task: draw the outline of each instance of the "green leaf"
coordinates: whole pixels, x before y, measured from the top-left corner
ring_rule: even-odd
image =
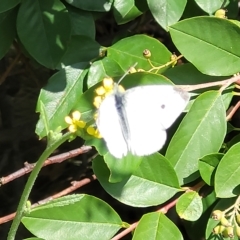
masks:
[[[32,210],[30,214],[22,218],[22,222],[27,229],[37,237],[47,240],[55,240],[60,238],[62,240],[78,240],[81,235],[81,239],[92,240],[100,239],[104,240],[109,239],[121,228],[122,222],[118,215],[108,204],[101,200],[92,196],[81,194],[66,196],[50,202]]]
[[[187,192],[180,196],[177,202],[176,206],[176,210],[180,218],[190,221],[196,221],[201,215],[203,211],[203,207],[202,200],[198,193],[193,191],[191,192]]]
[[[202,190],[199,190],[202,192],[201,195],[204,194],[204,197],[202,198],[203,208],[203,213],[197,221],[183,221],[184,227],[185,225],[185,230],[186,230],[189,237],[189,239],[199,240],[206,239],[204,238],[207,226],[207,223],[212,212],[212,210],[214,206],[216,203],[216,197],[214,192],[213,190],[210,194],[206,195],[206,190],[203,194]]]
[[[30,55],[34,57],[36,61],[45,66],[53,69],[56,67],[67,48],[67,46],[70,36],[71,30],[71,26],[69,17],[66,8],[60,0],[49,1],[47,0],[38,0],[34,1],[28,0],[24,0],[20,6],[17,19],[17,31],[20,39],[22,43]]]
[[[60,125],[63,130],[67,125],[64,120],[65,116],[67,116],[72,109],[82,92],[83,80],[87,72],[85,70],[87,63],[80,63],[73,66],[66,67],[66,68],[61,70],[50,78],[48,83],[41,91],[39,97],[36,111],[42,114],[40,106],[41,101],[44,105],[46,122],[48,120],[49,130],[55,131]],[[41,138],[47,135],[42,119],[40,119],[37,124],[36,128],[36,132]]]
[[[148,161],[146,160],[150,157],[148,156],[141,157],[137,156],[134,156],[129,153],[127,156],[121,158],[121,160],[118,159],[113,156],[110,153],[106,153],[108,154],[104,155],[104,160],[107,165],[110,172],[109,182],[113,183],[120,182],[125,179],[131,176],[134,171],[138,168],[140,163],[143,161]]]
[[[194,65],[195,65],[198,70],[206,74],[216,76],[226,76],[234,74],[239,71],[238,65],[240,64],[240,48],[238,48],[238,44],[240,37],[240,28],[234,24],[227,20],[214,17],[196,17],[194,18],[188,19],[181,21],[170,27],[170,32],[173,42],[184,57]],[[224,37],[224,41],[218,41]]]
[[[23,239],[26,240],[45,240],[41,238],[32,237],[32,238]]]
[[[115,0],[113,6],[113,12],[115,19],[118,24],[123,24],[128,22],[134,19],[142,14],[142,13],[137,7],[134,0],[122,1],[124,0]]]
[[[91,0],[86,1],[84,0],[64,0],[67,2],[73,6],[74,6],[83,10],[90,11],[105,12],[109,11],[112,5],[113,0],[97,0],[99,1]]]
[[[174,223],[166,217],[163,213],[157,212],[153,213],[150,213],[143,215],[134,232],[133,240],[146,240],[144,239],[153,240],[164,240],[168,239],[175,240],[183,240],[181,233]]]
[[[151,61],[154,66],[158,66],[163,65],[170,61],[171,55],[172,55],[164,45],[156,39],[143,35],[136,35],[131,37],[125,38],[119,41],[110,47],[108,48],[107,55],[118,63],[122,69],[126,70],[125,71],[135,63],[138,63],[136,68],[143,68],[148,71],[151,67],[148,63],[146,58],[143,57],[143,51],[146,49],[150,50],[151,54]],[[165,67],[159,71],[159,73],[163,72],[167,68]]]
[[[240,194],[240,167],[239,163],[240,151],[240,143],[237,143],[228,150],[228,151],[221,160],[217,168],[215,176],[215,189],[217,197],[224,198],[228,198],[233,197]]]
[[[67,7],[71,21],[72,25],[72,35],[79,35],[86,36],[92,39],[95,39],[95,30],[96,32],[94,20],[92,14],[89,12],[78,9],[69,5],[65,6]]]
[[[224,2],[226,2],[222,0],[218,0],[208,1],[207,2],[203,0],[195,0],[195,1],[199,7],[209,14],[210,15],[212,14],[217,10],[221,8],[222,8],[223,1]]]
[[[0,43],[1,41],[0,48],[0,59],[4,56],[9,49],[11,45],[16,34],[15,23],[16,25],[16,9],[13,9],[6,12],[0,13]]]
[[[213,220],[210,214],[208,221],[206,231],[206,239],[211,240],[220,240],[224,239],[219,237],[221,236],[217,235],[214,235],[213,232],[213,228],[219,224],[219,221]],[[232,198],[228,199],[220,199],[216,205],[213,210],[219,210],[223,211],[231,206],[235,203],[236,199],[237,198]],[[238,240],[238,238],[236,236],[232,239],[234,240]]]
[[[110,172],[105,163],[102,157],[98,156],[93,161],[93,168],[98,180],[103,187],[111,196],[115,198],[119,201],[130,206],[143,207],[157,205],[165,202],[168,200],[178,192],[180,191],[179,184],[175,173],[170,163],[160,154],[157,153],[149,156],[146,156],[144,160],[136,170],[130,177],[126,178],[120,182],[116,183],[111,183],[108,181],[110,174]]]
[[[73,35],[69,43],[67,51],[65,53],[61,59],[61,63],[57,66],[58,68],[59,69],[66,66],[81,62],[87,62],[94,59],[99,57],[100,48],[101,46],[94,40],[86,36],[82,36],[76,35],[74,37]]]
[[[190,110],[184,118],[175,134],[171,140],[166,153],[166,157],[173,165],[181,184],[190,182],[194,180],[199,176],[197,172],[198,168],[198,160],[205,155],[218,152],[223,142],[226,132],[226,123],[225,108],[223,104],[222,97],[218,91],[208,91],[196,98]]]
[[[0,9],[0,13],[6,12],[7,11],[13,8],[20,3],[20,0],[1,0]]]
[[[186,64],[179,65],[172,68],[167,69],[163,74],[165,76],[170,79],[170,80],[176,84],[181,85],[190,85],[206,83],[224,80],[226,79],[226,77],[220,76],[211,76],[201,73],[194,65],[190,63],[186,63]],[[196,91],[199,92],[206,91],[205,89],[200,89]]]
[[[215,171],[221,159],[221,158],[225,155],[220,153],[216,153],[214,154],[210,154],[205,156],[200,159],[199,160],[199,168],[200,174],[202,178],[209,186],[213,186],[214,185],[214,181]]]
[[[103,78],[109,76],[113,78],[116,77],[118,77],[124,74],[124,72],[117,63],[117,62],[112,59],[108,57],[106,57],[102,59],[94,62],[94,63],[91,64],[88,74],[87,83],[88,87],[90,87],[98,83],[98,82],[103,80]]]
[[[159,24],[162,27],[166,30],[168,30],[168,26],[169,26],[175,23],[180,19],[182,15],[187,2],[187,0],[177,0],[179,1],[171,0],[147,0],[149,8],[152,14],[155,19]]]

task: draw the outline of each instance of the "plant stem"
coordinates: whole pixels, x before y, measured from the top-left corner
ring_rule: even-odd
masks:
[[[16,215],[12,223],[8,236],[7,240],[14,240],[15,238],[16,233],[21,221],[22,215],[23,217],[25,207],[32,189],[35,181],[41,169],[44,162],[50,155],[54,150],[67,140],[68,140],[71,134],[72,133],[67,133],[64,135],[59,139],[48,146],[47,147],[38,160],[32,172],[29,177],[22,194],[17,210]]]

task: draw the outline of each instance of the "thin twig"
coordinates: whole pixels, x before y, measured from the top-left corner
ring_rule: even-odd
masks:
[[[68,159],[76,156],[87,152],[91,150],[92,148],[89,146],[82,146],[82,147],[69,151],[70,152],[60,154],[49,158],[44,162],[43,167],[51,164],[60,163]],[[0,179],[0,186],[8,183],[32,171],[36,164],[37,163],[28,163],[26,162],[24,167],[9,175]]]
[[[56,199],[62,196],[64,196],[87,184],[97,179],[95,175],[90,176],[92,177],[86,178],[85,178],[79,181],[75,181],[71,183],[73,185],[69,187],[60,192],[49,197],[45,199],[41,200],[36,203],[31,205],[31,209],[32,209],[40,205],[42,205],[54,199]],[[15,217],[16,213],[17,212],[15,212],[0,218],[0,224],[2,224],[12,220]]]
[[[134,230],[137,226],[139,222],[138,220],[137,222],[136,222],[132,224],[126,229],[121,232],[112,238],[111,240],[118,240],[125,236]],[[175,206],[178,200],[179,199],[174,199],[174,200],[167,204],[163,207],[156,211],[157,212],[163,212],[161,213],[166,214],[169,210],[170,209]]]
[[[221,92],[225,89],[230,85],[233,83],[240,83],[240,75],[235,75],[237,76],[231,77],[231,78],[220,81],[206,83],[193,85],[178,85],[176,86],[186,91],[193,91],[195,90],[207,88],[217,86],[221,86],[220,91]]]
[[[18,61],[21,55],[21,52],[19,52],[13,61],[6,70],[0,78],[0,85],[3,83],[10,73],[12,69]]]

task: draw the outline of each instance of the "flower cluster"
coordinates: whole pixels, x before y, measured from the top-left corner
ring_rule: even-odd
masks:
[[[97,88],[95,91],[97,95],[94,99],[94,101],[93,103],[96,108],[100,108],[99,107],[104,98],[109,95],[114,91],[114,83],[112,78],[108,77],[107,77],[103,79],[103,85]],[[124,92],[124,88],[120,85],[119,84],[118,89],[119,91]]]
[[[240,225],[239,227],[240,221],[240,214],[236,213],[238,212],[233,211],[229,214],[226,214],[226,210],[224,211],[218,210],[214,210],[212,214],[212,218],[217,221],[219,221],[219,224],[213,229],[213,233],[215,234],[219,234],[224,238],[234,238],[235,232],[238,237],[239,239],[240,237]]]
[[[65,121],[68,125],[69,124],[68,130],[73,133],[75,133],[76,132],[78,128],[84,128],[86,126],[86,122],[80,120],[81,116],[81,113],[79,111],[75,111],[72,113],[72,117],[68,116],[65,117]]]

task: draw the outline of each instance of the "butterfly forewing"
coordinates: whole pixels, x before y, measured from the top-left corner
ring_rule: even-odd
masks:
[[[170,127],[186,106],[189,100],[189,94],[182,90],[171,85],[152,85],[137,87],[127,90],[124,94],[121,94],[121,108],[116,107],[116,93],[105,98],[100,106],[98,115],[97,124],[99,130],[104,139],[111,154],[119,158],[126,155],[128,151],[135,155],[141,156],[145,155],[149,155],[161,149],[166,140],[166,129]]]
[[[114,95],[108,95],[103,101],[100,106],[96,122],[98,129],[100,133],[104,139],[111,154],[118,158],[121,158],[127,154],[128,150],[127,144],[124,138],[121,127],[120,122],[119,115],[117,109],[115,105],[115,99]]]

